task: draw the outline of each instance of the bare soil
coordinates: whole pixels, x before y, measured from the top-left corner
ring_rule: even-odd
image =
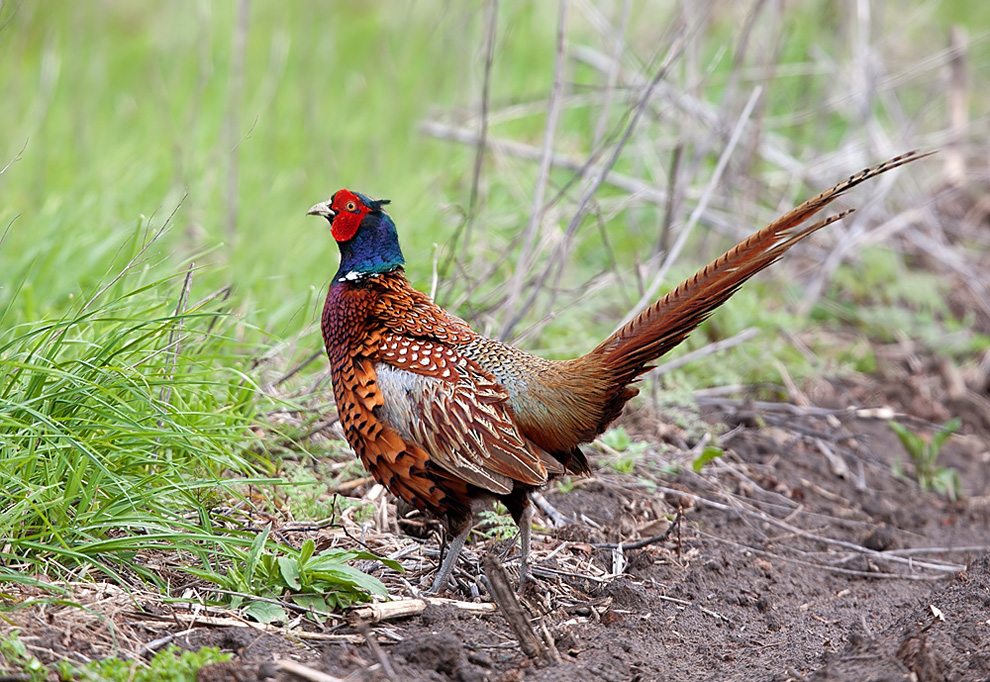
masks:
[[[642,440],[680,444],[647,447],[622,474],[615,472],[623,453],[597,453],[597,477],[547,490],[548,501],[575,522],[553,530],[547,520],[534,539],[538,579],[523,599],[537,634],[552,650],[540,661],[525,655],[501,611],[479,616],[451,605],[430,605],[418,615],[357,628],[351,621],[331,621],[321,630],[305,620],[289,628],[256,629],[222,614],[189,614],[117,592],[82,599],[101,618],[72,624],[53,610],[22,612],[18,617],[23,639],[43,660],[81,652],[97,655],[111,645],[147,654],[147,643],[164,638],[183,647],[219,646],[236,654],[232,663],[202,669],[200,680],[301,680],[274,662],[290,658],[311,669],[349,680],[498,681],[865,680],[990,680],[990,435],[986,377],[963,377],[964,391],[943,362],[896,347],[882,354],[878,374],[815,384],[788,403],[764,404],[748,398],[702,398],[703,419],[726,453],[696,474],[690,466],[701,445],[686,433],[644,409],[624,416],[624,426]],[[930,433],[932,424],[962,414],[964,428],[949,440],[938,463],[958,469],[965,489],[959,502],[919,489],[902,447],[886,422],[894,415],[915,432]],[[519,552],[509,539],[472,542],[451,599],[489,603],[479,561],[486,551],[501,552],[513,577]],[[402,575],[371,565],[397,598],[411,598],[419,580],[428,578],[437,560],[430,538],[403,559],[408,571]],[[381,554],[417,543],[390,525],[364,540]],[[601,546],[661,535],[680,508],[683,517],[665,539],[637,549]]]

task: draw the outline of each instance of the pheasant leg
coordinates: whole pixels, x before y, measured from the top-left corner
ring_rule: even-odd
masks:
[[[533,577],[529,565],[531,542],[531,531],[532,521],[535,511],[533,505],[527,505],[522,514],[519,521],[520,531],[521,556],[520,565],[520,575],[518,593],[522,594],[526,587],[527,583],[532,581]]]
[[[447,553],[429,593],[434,594],[445,588],[461,551],[471,530],[471,526],[469,525],[450,542]]]

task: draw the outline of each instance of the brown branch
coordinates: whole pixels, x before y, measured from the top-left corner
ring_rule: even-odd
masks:
[[[467,613],[479,616],[490,615],[496,611],[496,604],[467,602],[444,598],[430,597],[368,604],[356,607],[348,613],[348,619],[352,622],[362,621],[369,623],[375,623],[387,620],[402,618],[420,614],[430,605],[450,606]]]
[[[522,291],[524,281],[528,273],[537,231],[544,212],[544,196],[552,162],[555,134],[560,111],[561,94],[563,87],[563,73],[566,60],[566,32],[567,0],[559,0],[558,26],[554,81],[549,103],[538,177],[532,203],[529,219],[525,230],[519,258],[508,286],[505,308],[511,314]],[[503,325],[499,337],[504,339],[509,335],[531,304],[527,303]]]
[[[662,206],[667,202],[667,194],[641,179],[620,173],[614,170],[605,170],[603,166],[588,163],[567,155],[555,152],[551,156],[552,167],[574,172],[580,175],[593,175],[604,178],[604,183],[634,195],[643,200]],[[423,121],[418,128],[425,134],[441,139],[463,144],[475,145],[479,135],[468,128],[445,124],[438,121]],[[541,157],[541,150],[535,146],[513,140],[501,138],[488,138],[487,148],[497,153],[506,154],[530,161],[539,161]]]
[[[481,174],[487,145],[489,104],[490,100],[491,76],[493,66],[495,39],[497,31],[498,5],[498,0],[489,0],[486,16],[486,27],[485,62],[483,79],[480,118],[480,128],[477,141],[466,225],[464,229],[464,238],[461,249],[461,262],[465,262],[469,252],[471,234],[477,214],[477,204]]]
[[[667,200],[664,207],[664,216],[656,248],[656,254],[658,255],[667,251],[669,246],[669,238],[675,214],[679,204],[678,181],[684,149],[684,144],[680,141],[674,148],[668,173]]]
[[[744,129],[746,123],[762,92],[762,87],[757,85],[738,120],[732,135],[721,155],[715,170],[701,198],[665,259],[663,264],[637,305],[633,307],[616,327],[616,330],[628,323],[647,307],[653,300],[668,271],[678,257],[686,242],[688,237],[706,209]]]
[[[282,659],[276,661],[276,665],[283,671],[309,682],[345,682],[344,678],[333,676],[311,668],[291,659]]]
[[[354,625],[365,639],[368,647],[378,660],[383,674],[391,682],[397,682],[396,674],[389,658],[373,635],[371,630],[367,623],[363,622],[359,622]]]
[[[496,554],[490,552],[485,554],[482,561],[484,573],[488,581],[490,592],[500,611],[512,629],[524,653],[539,664],[546,664],[550,662],[549,651],[534,631],[529,619],[510,583],[504,567]]]
[[[681,54],[684,43],[682,30],[675,39],[659,69],[644,91],[639,101],[634,108],[628,124],[621,137],[613,149],[610,157],[604,165],[603,172],[595,176],[583,196],[565,231],[565,237],[541,275],[531,288],[531,292],[525,303],[513,315],[503,329],[501,337],[505,339],[526,314],[535,302],[537,295],[553,271],[560,267],[569,249],[571,238],[585,217],[588,205],[594,195],[604,182],[605,177],[618,160],[633,132],[636,128],[656,87],[662,78],[666,76],[673,61]]]
[[[611,107],[615,95],[620,69],[620,59],[622,50],[625,46],[624,37],[629,18],[631,6],[631,0],[624,0],[618,27],[614,27],[611,37],[613,41],[613,51],[611,57],[611,62],[607,71],[604,97],[592,140],[592,148],[597,148],[602,141],[605,131],[608,126],[608,120]]]
[[[592,543],[590,547],[608,549],[634,550],[643,548],[653,544],[661,543],[668,539],[673,531],[679,524],[683,517],[683,509],[679,508],[663,533],[658,535],[632,542],[624,543]]]
[[[949,62],[948,99],[950,140],[946,147],[944,170],[948,182],[958,187],[965,185],[966,175],[966,153],[967,131],[969,127],[969,107],[970,91],[967,71],[968,41],[965,29],[957,25],[952,27],[950,34],[951,48],[951,57]]]

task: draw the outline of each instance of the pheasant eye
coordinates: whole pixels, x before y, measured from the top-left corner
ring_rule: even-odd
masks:
[[[347,203],[345,207],[347,211],[351,211],[352,212],[356,210],[356,204],[352,201]]]

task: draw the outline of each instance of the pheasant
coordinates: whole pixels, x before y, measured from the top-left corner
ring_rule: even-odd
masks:
[[[347,440],[372,476],[400,499],[443,520],[452,541],[430,591],[443,590],[472,527],[475,513],[499,499],[520,527],[521,555],[520,588],[529,577],[530,530],[533,511],[528,495],[559,474],[590,475],[589,463],[579,446],[601,434],[639,390],[633,385],[655,360],[677,345],[748,279],[777,260],[793,245],[852,212],[848,210],[807,225],[803,224],[844,192],[871,178],[925,156],[912,151],[854,175],[775,220],[697,272],[583,356],[562,362],[545,359],[474,332],[466,322],[442,309],[407,281],[395,223],[384,208],[389,202],[343,188],[307,212],[327,219],[340,252],[340,266],[329,287],[321,323],[340,421]]]

